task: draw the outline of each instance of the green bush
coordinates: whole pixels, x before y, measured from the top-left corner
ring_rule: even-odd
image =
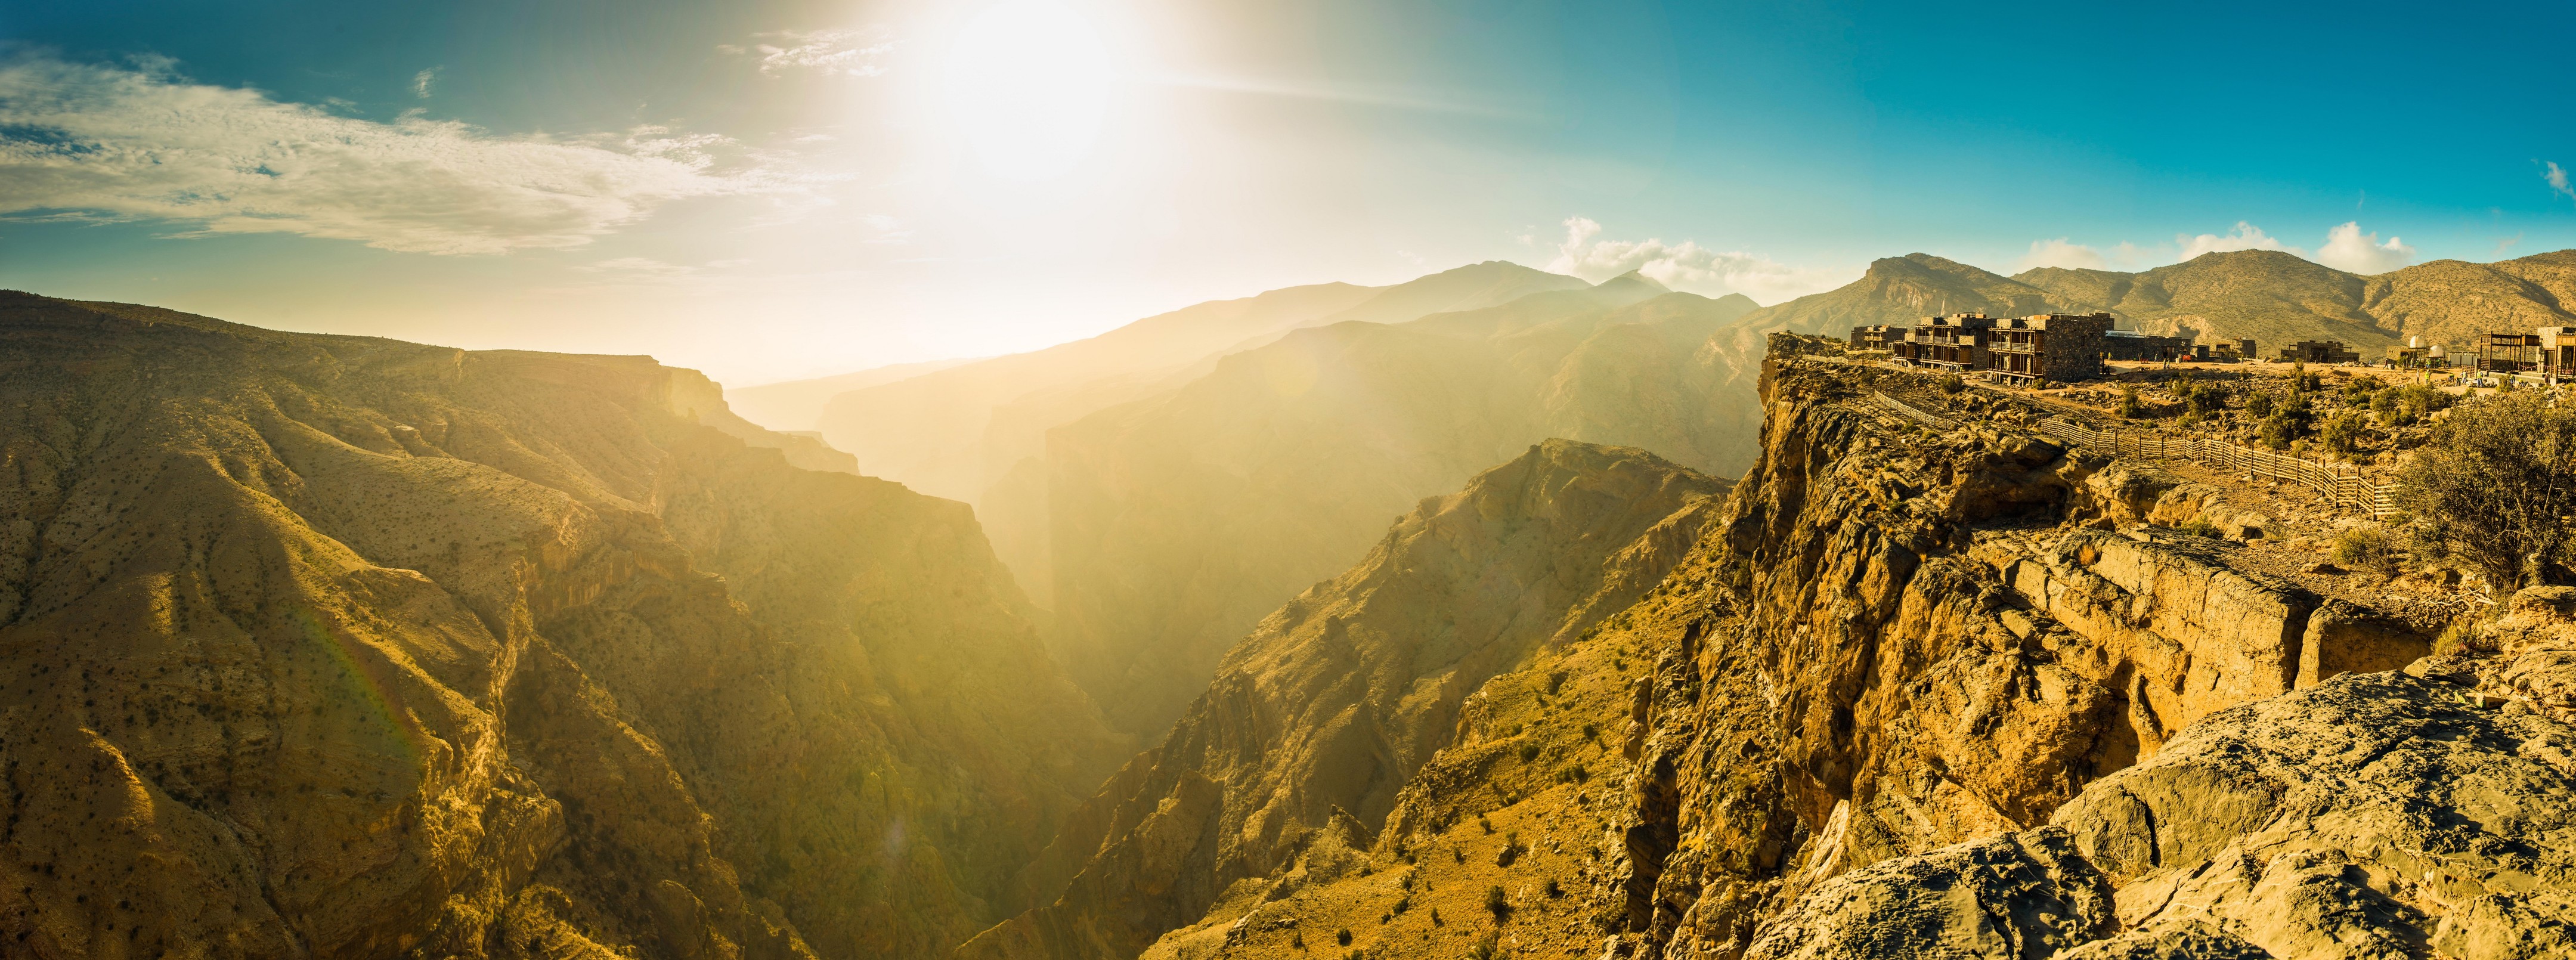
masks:
[[[2576,563],[2576,504],[2576,405],[2556,404],[2536,391],[2491,396],[2460,405],[2433,431],[2433,436],[2401,473],[2401,503],[2428,528],[2429,536],[2458,545],[2458,553],[2478,566],[2500,593],[2569,577],[2568,568]]]
[[[1938,386],[1941,391],[1947,394],[1957,394],[1966,388],[1966,384],[1963,378],[1957,373],[1948,373],[1939,379]]]
[[[2273,413],[2276,407],[2276,401],[2270,393],[2257,391],[2249,394],[2247,399],[2246,410],[2249,415],[2258,418],[2267,417]]]
[[[2358,452],[2360,442],[2366,430],[2362,414],[2356,410],[2343,410],[2329,418],[2320,434],[2320,440],[2328,449],[2340,454],[2348,455]]]
[[[2123,386],[2118,408],[2119,415],[2124,418],[2137,419],[2145,415],[2144,408],[2140,400],[2135,386]]]
[[[2336,534],[2333,540],[2332,555],[2337,563],[2356,569],[2370,569],[2388,573],[2396,571],[2399,552],[2393,539],[2380,527],[2367,525],[2346,528]]]

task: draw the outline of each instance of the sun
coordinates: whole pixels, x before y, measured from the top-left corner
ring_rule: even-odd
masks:
[[[979,165],[1000,178],[1034,182],[1061,177],[1082,163],[1098,146],[1119,75],[1115,61],[1099,27],[1074,8],[1053,0],[1004,0],[977,13],[955,36],[942,70],[942,113]]]

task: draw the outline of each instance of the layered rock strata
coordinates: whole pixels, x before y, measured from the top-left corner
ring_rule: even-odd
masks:
[[[1008,883],[1117,749],[1088,702],[1044,659],[1017,595],[962,507],[845,472],[847,457],[731,418],[704,377],[639,358],[472,352],[371,339],[275,333],[167,311],[9,294],[0,299],[0,833],[0,940],[14,954],[54,957],[935,956],[1010,907]]]

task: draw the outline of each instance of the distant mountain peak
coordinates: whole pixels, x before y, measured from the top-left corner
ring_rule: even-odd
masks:
[[[1669,287],[1644,275],[1638,271],[1631,271],[1605,281],[1594,288],[1604,290],[1616,290],[1626,288],[1642,288],[1657,294],[1674,292]]]

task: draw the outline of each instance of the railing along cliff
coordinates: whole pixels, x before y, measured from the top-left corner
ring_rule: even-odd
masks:
[[[1873,396],[1883,405],[1906,417],[1938,430],[1956,430],[1962,425],[1957,422],[1927,413],[1897,400],[1882,392],[1873,391]]]
[[[2053,436],[2120,455],[2150,458],[2189,458],[2218,469],[2259,477],[2308,485],[2339,507],[2361,510],[2375,519],[2396,513],[2396,484],[2378,483],[2356,466],[2281,455],[2222,441],[2193,438],[2179,439],[2113,430],[2099,431],[2053,418],[2039,423],[2040,430]]]

